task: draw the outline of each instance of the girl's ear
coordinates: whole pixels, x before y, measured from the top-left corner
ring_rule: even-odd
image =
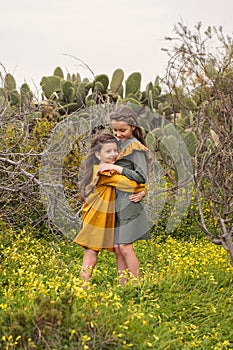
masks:
[[[98,160],[102,160],[100,158],[100,152],[96,151],[98,152],[95,152],[95,155]]]

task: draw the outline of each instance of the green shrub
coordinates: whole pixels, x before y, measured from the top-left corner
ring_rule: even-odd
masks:
[[[47,240],[45,236],[39,239],[34,233],[24,229],[17,235],[5,225],[1,225],[1,256],[0,329],[1,349],[74,349],[167,349],[232,349],[233,337],[232,325],[233,281],[232,269],[227,254],[223,248],[214,246],[204,238],[190,238],[189,241],[168,236],[159,235],[147,242],[139,242],[135,244],[135,249],[141,264],[141,281],[137,284],[129,282],[125,287],[119,286],[115,264],[115,257],[113,253],[101,252],[97,266],[94,272],[91,285],[85,291],[78,276],[84,250],[62,239]]]

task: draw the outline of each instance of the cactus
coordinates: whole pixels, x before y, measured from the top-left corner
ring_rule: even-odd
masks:
[[[147,119],[145,118],[140,117],[138,118],[140,127],[142,127],[146,133],[147,132],[150,130],[150,126]]]
[[[147,145],[151,151],[155,151],[155,150],[157,147],[157,141],[153,133],[152,132],[148,132],[145,139]]]
[[[20,100],[20,96],[16,88],[16,82],[13,76],[9,73],[8,72],[5,76],[4,81],[4,86],[2,94],[6,96],[7,97],[9,101],[11,106],[16,106],[19,104]]]
[[[124,92],[124,90],[123,85],[121,85],[118,90],[118,93],[121,98],[123,98]]]
[[[25,83],[21,85],[20,90],[20,99],[21,105],[23,105],[28,103],[32,101],[33,97],[33,95],[28,84],[26,83]]]
[[[148,107],[153,111],[155,111],[154,107],[153,98],[153,91],[154,90],[150,89],[148,91]]]
[[[81,77],[79,73],[73,74],[75,73],[73,73],[69,80],[70,80],[77,85],[81,82]]]
[[[175,121],[175,125],[179,128],[177,129],[184,130],[186,125],[186,120],[183,118],[176,118]]]
[[[85,104],[87,108],[88,107],[95,106],[96,105],[96,101],[95,98],[94,100],[92,96],[88,96],[85,100]]]
[[[159,150],[162,157],[164,159],[170,158],[172,155],[172,158],[177,158],[175,157],[179,154],[178,151],[178,147],[176,138],[172,135],[168,135],[170,136],[163,135],[160,140],[159,145]]]
[[[121,101],[125,104],[130,105],[128,106],[135,105],[141,105],[141,102],[135,98],[131,97],[127,97],[125,98]]]
[[[64,105],[60,105],[57,109],[60,114],[65,114],[69,113],[67,114],[77,111],[79,109],[79,105],[75,102],[71,103],[65,104]]]
[[[72,79],[71,75],[72,74],[68,73],[67,74],[66,80],[71,81]]]
[[[9,73],[7,73],[4,79],[4,89],[14,91],[12,90],[16,90],[16,82],[13,76],[14,75],[12,75]]]
[[[158,110],[161,114],[165,114],[167,116],[172,114],[172,109],[168,102],[166,101],[164,102],[160,102],[158,105]]]
[[[192,126],[193,126],[194,121],[194,117],[192,111],[190,111],[189,116],[189,125]]]
[[[190,111],[188,115],[186,111],[182,111],[179,113],[177,113],[175,118],[174,123],[181,131],[186,129],[187,127],[191,127],[193,124],[193,115],[191,111]]]
[[[152,133],[157,139],[161,139],[162,135],[162,129],[160,128],[155,128],[151,131]]]
[[[192,156],[194,156],[196,147],[196,140],[195,133],[193,132],[185,132],[181,134],[181,136],[185,143],[189,153]]]
[[[94,84],[92,83],[94,82],[83,82],[85,81],[81,82],[85,85],[85,90],[86,96],[91,88],[92,89]]]
[[[149,82],[146,87],[146,95],[148,95],[150,90],[153,92],[153,90],[154,86],[153,86],[152,82]]]
[[[69,103],[73,103],[75,98],[75,92],[76,92],[74,87],[70,87],[68,93],[68,101]]]
[[[79,73],[76,73],[76,80],[74,81],[78,82],[81,82],[81,77]]]
[[[45,77],[44,75],[42,78],[40,84],[42,88],[44,94],[47,99],[50,99],[54,93],[54,92],[58,92],[61,91],[61,83],[62,79],[59,77],[54,75],[54,76]]]
[[[16,89],[10,91],[8,97],[9,95],[9,98],[11,106],[15,106],[19,105],[20,101],[20,95]]]
[[[161,80],[159,76],[156,76],[154,83],[154,86],[159,86],[160,80]]]
[[[108,87],[109,83],[109,79],[107,75],[103,74],[96,76],[96,77],[94,81],[94,86],[97,91],[97,92],[102,93],[102,94],[107,92]]]
[[[24,83],[20,88],[20,92],[17,91],[15,78],[9,73],[7,73],[4,79],[4,86],[5,87],[1,88],[0,95],[2,96],[10,102],[10,106],[16,107],[21,106],[23,106],[26,102],[27,104],[31,102],[33,98],[33,95],[28,85],[29,84]]]
[[[174,135],[175,137],[176,133],[176,130],[173,124],[174,123],[169,123],[165,125],[162,129],[163,131],[163,135],[167,136]]]
[[[178,155],[179,153],[178,142],[176,137],[172,135],[168,135],[170,136],[165,136],[162,138],[161,142],[165,141],[165,145],[168,150],[170,154],[175,155],[173,154]],[[163,140],[165,137],[166,139],[167,140]]]
[[[66,76],[70,79],[65,80],[57,75],[50,76],[42,78],[40,84],[41,84],[44,96],[48,99],[52,99],[58,105],[58,109],[59,113],[64,113],[68,114],[80,108],[85,105],[85,99],[88,93],[88,92],[92,85],[87,78],[85,81],[80,81],[79,82],[80,78],[79,74],[74,74],[71,76]]]
[[[73,102],[73,99],[72,101],[70,100],[69,99],[70,95],[70,92],[71,90],[74,91],[75,94],[74,84],[71,81],[67,80],[69,81],[65,81],[63,82],[62,80],[62,85],[61,83],[63,94],[64,92],[64,95],[69,101],[69,102]]]
[[[79,83],[79,84],[77,88],[76,94],[76,98],[81,99],[82,103],[83,103],[88,92],[88,84],[84,82],[83,82]]]
[[[155,96],[158,96],[156,97],[160,96],[162,90],[160,86],[160,82],[161,80],[159,76],[158,75],[155,79],[154,84],[154,92]]]
[[[128,96],[130,93],[135,94],[140,90],[141,80],[141,74],[138,72],[134,72],[127,78],[126,82],[126,86],[125,97],[129,97]]]
[[[113,74],[110,85],[111,92],[115,94],[117,93],[122,86],[122,84],[124,77],[124,73],[122,69],[116,69]]]
[[[98,94],[103,94],[105,93],[105,89],[102,83],[98,81],[97,81],[94,83],[93,92],[96,92]]]
[[[159,97],[161,94],[161,87],[159,86],[154,86],[154,95],[155,97]]]
[[[53,74],[55,76],[57,76],[63,79],[64,79],[64,75],[62,70],[61,67],[56,67]]]
[[[163,102],[162,101],[160,94],[161,96],[161,89],[159,85],[159,77],[157,77],[154,84],[151,82],[148,83],[146,87],[146,89],[142,94],[142,98],[143,104],[147,105],[154,113],[158,107],[159,103]],[[162,105],[160,105],[160,109],[159,110],[161,114],[164,112]]]

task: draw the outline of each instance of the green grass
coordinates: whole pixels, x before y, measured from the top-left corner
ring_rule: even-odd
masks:
[[[141,281],[137,285],[130,283],[124,287],[120,287],[116,276],[115,258],[113,253],[102,252],[93,276],[92,283],[86,291],[81,288],[81,282],[78,277],[83,253],[81,248],[62,240],[37,238],[34,232],[22,231],[20,235],[16,235],[9,229],[2,227],[0,248],[1,258],[0,277],[1,281],[0,300],[0,348],[4,350],[9,349],[54,349],[58,350],[99,349],[156,349],[161,350],[212,349],[216,350],[233,348],[233,272],[227,253],[220,247],[215,246],[204,238],[186,240],[181,240],[170,237],[157,237],[147,242],[137,242],[135,248],[141,267]]]

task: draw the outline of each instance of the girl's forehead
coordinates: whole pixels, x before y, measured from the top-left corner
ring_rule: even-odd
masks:
[[[110,143],[106,143],[102,145],[102,149],[103,149],[118,148],[116,142],[108,142]]]
[[[111,123],[114,128],[121,127],[126,127],[129,125],[124,121],[122,121],[112,120]]]

